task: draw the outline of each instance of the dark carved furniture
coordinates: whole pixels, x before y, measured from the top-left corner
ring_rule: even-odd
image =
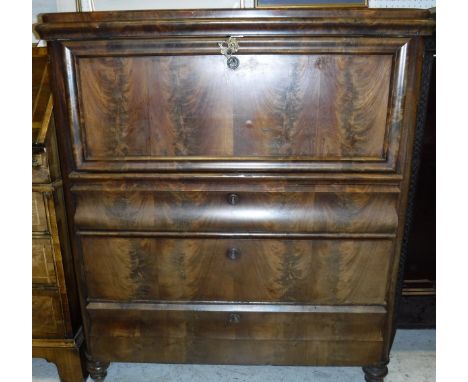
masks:
[[[87,374],[83,360],[83,337],[76,284],[68,236],[55,133],[52,112],[53,105],[47,68],[48,61],[46,48],[33,48],[32,53],[33,105],[32,138],[33,142],[32,149],[32,351],[33,357],[40,357],[56,364],[62,382],[83,382]]]
[[[422,36],[431,34],[434,24],[428,12],[416,10],[325,9],[295,10],[143,11],[45,15],[37,31],[49,42],[58,137],[73,253],[77,272],[91,377],[102,381],[110,361],[299,365],[363,365],[367,381],[383,381],[394,332],[395,297],[407,201],[424,44]]]

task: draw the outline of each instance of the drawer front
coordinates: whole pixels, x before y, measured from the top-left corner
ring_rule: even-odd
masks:
[[[32,191],[32,231],[38,233],[44,233],[49,231],[47,212],[47,202],[46,197],[43,193]]]
[[[305,240],[175,239],[91,237],[83,236],[81,240],[89,299],[111,300],[234,301],[264,301],[299,302],[317,304],[384,304],[389,266],[393,245],[392,240]]]
[[[32,184],[39,183],[48,183],[51,181],[48,161],[47,159],[47,155],[45,152],[39,153],[34,153],[33,151],[32,158]]]
[[[63,337],[65,333],[65,330],[59,293],[54,290],[41,290],[33,288],[32,297],[32,334],[33,338],[54,338]]]
[[[147,190],[135,191],[137,185],[130,185],[127,192],[120,188],[108,189],[104,187],[96,188],[74,189],[76,200],[75,225],[81,230],[103,230],[201,232],[300,233],[369,233],[393,235],[396,231],[398,219],[396,212],[398,193],[376,192],[288,192],[231,192],[202,190],[198,191],[155,191],[150,186]]]
[[[274,42],[251,37],[239,39],[239,68],[233,71],[227,67],[225,57],[219,53],[219,39],[183,40],[113,41],[111,49],[105,41],[65,42],[75,82],[70,79],[71,103],[76,112],[71,113],[75,161],[78,169],[87,170],[147,171],[161,169],[212,170],[247,169],[344,171],[395,171],[400,137],[402,106],[401,87],[406,76],[405,56],[407,39],[387,39],[383,44],[381,39],[337,38],[276,38]]]
[[[56,284],[56,278],[54,256],[53,247],[50,237],[42,238],[33,237],[32,242],[32,284]]]
[[[95,356],[105,359],[147,362],[181,362],[243,364],[265,363],[270,364],[311,364],[324,365],[334,362],[347,365],[378,358],[383,345],[382,332],[385,317],[384,313],[366,312],[365,307],[361,313],[300,313],[301,306],[294,312],[281,312],[282,308],[261,307],[268,311],[259,312],[251,311],[244,311],[239,306],[227,309],[241,309],[232,311],[216,311],[216,306],[212,306],[213,311],[206,311],[193,306],[185,306],[186,310],[151,310],[133,309],[129,303],[125,309],[100,309],[89,305],[88,310],[92,323],[89,338]]]

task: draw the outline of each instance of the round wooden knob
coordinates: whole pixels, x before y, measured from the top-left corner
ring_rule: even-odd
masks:
[[[233,193],[232,193],[230,194],[229,194],[227,199],[229,204],[231,205],[235,205],[238,204],[239,200],[239,196],[237,194]]]
[[[229,248],[227,252],[227,257],[231,260],[238,260],[240,256],[240,251],[236,248]]]
[[[241,319],[240,315],[236,313],[231,313],[229,316],[229,322],[233,324],[237,324],[240,323],[240,319]]]

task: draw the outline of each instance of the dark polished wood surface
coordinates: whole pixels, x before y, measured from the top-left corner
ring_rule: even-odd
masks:
[[[364,365],[367,378],[383,377],[392,341],[395,295],[405,214],[423,48],[421,36],[430,34],[434,24],[428,12],[403,10],[307,10],[98,12],[75,14],[45,15],[37,31],[49,41],[58,138],[67,207],[89,358],[89,370],[95,381],[104,379],[109,361],[225,363],[304,365]],[[230,70],[219,46],[229,36],[237,36],[239,68]]]
[[[176,239],[83,237],[81,241],[83,252],[89,299],[131,300],[208,301],[247,301],[294,302],[318,304],[384,304],[389,260],[392,244],[392,240],[309,240],[233,239]]]
[[[324,365],[328,364],[359,365],[363,362],[376,362],[378,356],[376,350],[382,346],[382,334],[380,328],[386,316],[381,312],[368,311],[340,313],[315,313],[295,311],[288,312],[280,306],[269,311],[245,311],[246,306],[235,306],[226,311],[204,311],[204,307],[180,306],[176,311],[167,306],[164,310],[148,310],[143,306],[129,307],[123,310],[115,303],[108,308],[95,309],[93,304],[89,310],[93,323],[89,340],[96,352],[97,357],[110,357],[116,360],[147,362],[182,362],[234,364],[280,364],[303,365],[311,364]],[[151,352],[143,350],[151,348]]]
[[[291,192],[266,190],[253,192],[240,182],[237,186],[231,185],[231,192],[195,188],[185,191],[155,191],[162,185],[144,184],[137,186],[126,183],[108,187],[91,185],[72,187],[76,208],[74,216],[76,228],[80,230],[108,230],[172,232],[228,232],[271,233],[313,233],[369,234],[394,235],[398,223],[397,210],[398,192],[391,188],[374,189],[367,192],[366,187],[355,188],[354,192],[344,186],[341,190],[319,190],[314,192],[313,187],[303,191]],[[229,199],[234,198],[233,205]]]
[[[432,76],[430,80],[429,102],[427,108],[427,121],[422,143],[420,168],[417,183],[417,189],[415,197],[415,204],[414,219],[409,243],[408,254],[408,260],[405,278],[407,280],[426,280],[434,283],[435,289],[436,271],[436,157],[436,80],[435,75],[436,71],[435,62],[432,71]]]
[[[182,56],[80,58],[77,76],[82,105],[84,146],[86,160],[112,159],[135,160],[143,156],[145,161],[160,157],[293,157],[318,160],[383,160],[386,138],[386,124],[392,56],[388,55],[242,55],[239,70],[227,72],[222,55]],[[262,81],[251,86],[261,75]]]
[[[420,102],[417,121],[417,136],[413,161],[412,182],[413,191],[411,192],[413,200],[408,212],[411,218],[407,223],[406,242],[402,251],[403,256],[406,252],[406,265],[402,275],[403,285],[397,324],[399,328],[435,328],[436,324],[436,68],[435,47],[436,35],[426,38]]]
[[[228,70],[218,45],[222,40],[210,38],[195,42],[191,39],[172,39],[143,40],[137,46],[131,39],[112,42],[65,42],[67,65],[76,67],[69,75],[70,100],[76,113],[70,115],[76,169],[97,171],[147,171],[156,170],[205,171],[212,170],[233,171],[246,170],[311,171],[395,171],[401,131],[401,121],[404,96],[398,91],[406,77],[406,55],[408,38],[369,39],[337,38],[266,39],[258,38],[241,38],[239,52],[242,63],[236,71]],[[254,87],[250,86],[260,75],[264,79]]]
[[[151,10],[139,11],[78,13],[45,14],[42,18],[44,23],[37,26],[37,30],[41,37],[49,40],[58,39],[91,39],[123,37],[143,37],[216,35],[220,36],[239,35],[339,35],[363,35],[418,36],[432,33],[434,23],[429,16],[429,12],[424,10],[380,9],[334,9],[268,10]]]

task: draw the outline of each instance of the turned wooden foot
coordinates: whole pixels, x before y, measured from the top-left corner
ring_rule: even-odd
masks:
[[[383,382],[385,377],[388,373],[387,363],[383,363],[379,365],[376,365],[363,367],[363,370],[365,374],[365,380],[368,382]]]
[[[91,359],[87,355],[87,369],[91,378],[95,381],[99,382],[100,381],[104,381],[104,380],[107,375],[107,370],[110,364],[109,362],[105,362],[95,361]]]

